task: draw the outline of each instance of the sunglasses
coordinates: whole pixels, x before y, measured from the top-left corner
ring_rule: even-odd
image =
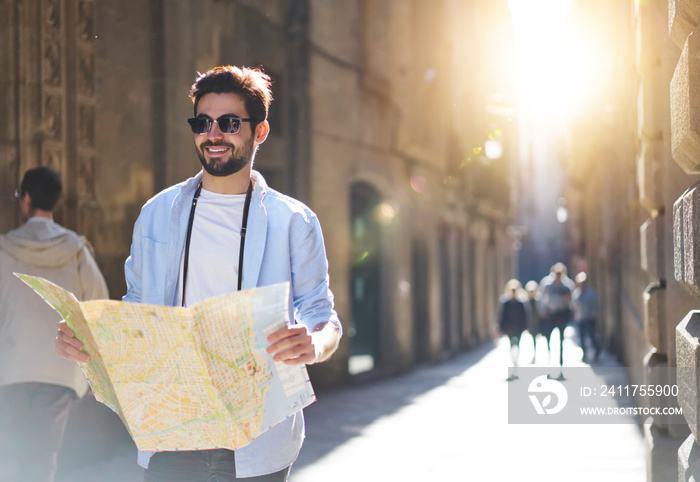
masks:
[[[241,118],[232,114],[226,114],[221,116],[217,119],[213,119],[205,115],[201,115],[193,118],[189,118],[188,121],[194,134],[199,135],[208,133],[211,130],[213,123],[217,123],[222,133],[229,134],[235,134],[239,132],[242,122],[253,122],[256,120],[252,118]]]

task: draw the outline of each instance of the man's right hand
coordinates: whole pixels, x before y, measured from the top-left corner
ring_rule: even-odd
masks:
[[[88,354],[82,351],[82,344],[74,335],[73,331],[68,326],[65,320],[63,320],[58,323],[58,332],[55,341],[55,349],[57,354],[63,358],[73,361],[84,363],[88,362],[90,358]]]

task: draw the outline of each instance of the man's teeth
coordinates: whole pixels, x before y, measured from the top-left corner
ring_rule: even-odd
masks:
[[[209,151],[212,152],[223,152],[227,150],[227,148],[211,148],[210,146]]]

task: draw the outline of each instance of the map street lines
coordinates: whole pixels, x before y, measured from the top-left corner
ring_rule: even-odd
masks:
[[[42,278],[16,274],[41,296],[64,318],[92,360],[80,364],[89,381],[96,398],[118,414],[140,450],[155,451],[225,448],[235,450],[248,444],[263,432],[316,400],[305,367],[276,363],[266,352],[266,335],[288,324],[289,282],[214,297],[187,308],[153,305],[107,300],[79,302],[73,294]]]

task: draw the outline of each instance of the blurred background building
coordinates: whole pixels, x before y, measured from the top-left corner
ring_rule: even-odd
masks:
[[[114,299],[124,294],[123,262],[128,256],[132,227],[142,204],[159,190],[195,174],[199,170],[186,120],[192,113],[187,93],[197,73],[221,64],[262,65],[274,81],[270,136],[259,152],[255,165],[272,187],[303,200],[317,212],[323,226],[337,308],[346,332],[338,355],[310,372],[316,386],[328,386],[403,372],[418,364],[434,362],[490,339],[499,294],[509,277],[540,280],[554,262],[565,261],[571,276],[584,269],[602,298],[600,331],[606,346],[628,366],[697,366],[700,352],[695,307],[700,290],[696,237],[700,148],[700,58],[694,32],[700,19],[700,0],[264,0],[1,0],[0,5],[0,229],[5,232],[20,222],[11,196],[26,168],[47,164],[63,174],[66,195],[56,220],[90,238]],[[682,405],[691,427],[665,426],[656,420],[647,425],[649,481],[686,480],[698,474],[697,381],[688,380],[678,401],[664,398],[662,405]]]
[[[270,136],[257,156],[255,166],[274,188],[303,200],[317,212],[323,225],[336,303],[347,332],[339,355],[313,372],[318,383],[339,384],[360,373],[397,373],[417,363],[433,361],[489,338],[498,291],[516,267],[511,238],[513,167],[517,159],[518,128],[514,109],[508,102],[506,59],[513,47],[507,2],[416,1],[165,1],[42,0],[2,2],[2,123],[0,151],[3,193],[0,227],[7,230],[19,222],[10,197],[24,169],[41,163],[56,168],[65,178],[66,194],[58,220],[90,238],[115,299],[125,292],[123,264],[128,254],[133,224],[142,204],[159,190],[194,175],[199,169],[186,119],[192,114],[187,92],[197,74],[219,64],[262,65],[274,81]]]

